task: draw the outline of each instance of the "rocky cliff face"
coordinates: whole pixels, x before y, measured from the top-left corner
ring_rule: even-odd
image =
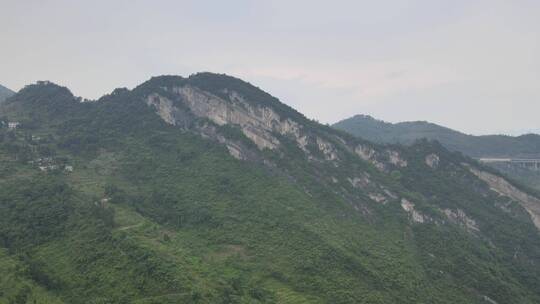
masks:
[[[479,170],[469,166],[470,171],[479,178],[487,183],[493,191],[495,191],[501,195],[506,196],[519,203],[530,215],[536,227],[540,230],[540,199],[532,196],[520,190],[503,178],[487,172]]]
[[[450,222],[460,225],[464,227],[469,231],[474,232],[479,232],[480,230],[475,220],[469,217],[464,211],[460,209],[454,210],[448,209],[444,209],[443,212]]]
[[[440,160],[439,156],[435,154],[431,153],[433,154],[430,154],[425,157],[425,164],[432,168],[435,169],[438,167]]]
[[[345,141],[337,136],[333,138],[307,131],[303,124],[290,118],[283,117],[270,107],[257,105],[249,101],[238,92],[231,90],[222,91],[227,98],[219,96],[190,85],[183,85],[167,88],[168,96],[154,92],[146,96],[145,101],[148,105],[153,106],[157,114],[167,123],[173,125],[184,125],[188,114],[200,119],[206,119],[217,126],[231,125],[239,128],[245,137],[254,143],[259,150],[269,149],[274,150],[278,149],[282,144],[280,137],[285,137],[294,141],[297,147],[303,151],[308,159],[316,159],[319,154],[325,161],[339,161],[339,151],[334,140],[339,144],[347,145]],[[355,148],[360,157],[370,160],[377,167],[383,170],[385,166],[379,161],[375,151],[371,147],[360,147]],[[389,163],[399,166],[406,166],[406,161],[402,160],[397,151],[388,151],[386,157]],[[231,143],[227,145],[232,155],[238,158],[242,150]],[[316,151],[310,150],[309,146],[316,149]]]
[[[292,142],[304,153],[307,160],[328,162],[338,167],[345,153],[351,153],[360,159],[369,162],[380,172],[389,173],[393,170],[408,167],[408,162],[399,151],[389,147],[381,149],[371,144],[346,140],[337,134],[319,133],[306,126],[306,121],[299,121],[281,114],[272,107],[254,102],[233,89],[222,89],[218,92],[210,92],[188,83],[161,87],[165,92],[153,92],[146,95],[145,102],[154,108],[157,114],[168,124],[184,127],[191,121],[199,119],[206,121],[196,129],[203,136],[212,138],[224,145],[232,156],[240,160],[255,159],[262,159],[243,144],[220,133],[218,129],[223,126],[235,126],[260,151],[264,150],[281,151],[284,138]],[[370,200],[383,204],[393,201],[398,201],[404,211],[408,213],[412,222],[421,223],[433,220],[428,216],[423,214],[415,209],[415,204],[379,184],[372,182],[366,172],[359,172],[347,178],[351,186],[361,193],[366,192]],[[469,167],[475,175],[489,184],[492,189],[520,203],[531,216],[536,226],[540,228],[540,200],[519,190],[501,177]],[[479,228],[474,219],[467,216],[463,210],[440,210],[450,223],[461,225],[471,232],[478,232]],[[432,153],[425,155],[424,164],[433,169],[438,169],[441,160],[439,155]],[[334,176],[329,183],[338,183]]]
[[[280,146],[280,141],[273,133],[293,137],[296,141],[299,147],[304,148],[306,144],[306,139],[302,137],[301,127],[295,122],[290,119],[283,119],[272,109],[268,107],[257,107],[245,101],[244,97],[233,91],[227,92],[230,100],[226,100],[218,96],[189,85],[170,88],[170,91],[177,96],[182,103],[189,108],[190,113],[197,117],[207,119],[219,126],[230,124],[239,127],[245,136],[251,140],[260,150],[267,149],[275,149]],[[146,98],[146,103],[155,106],[157,113],[161,116],[163,120],[170,124],[180,124],[183,118],[179,115],[183,111],[174,105],[173,101],[166,97],[153,93]]]
[[[382,151],[376,151],[372,146],[364,144],[360,144],[354,147],[354,151],[360,158],[373,164],[375,167],[381,171],[388,171],[390,165],[399,168],[407,167],[408,163],[405,159],[403,159],[399,152],[391,149],[386,149]]]

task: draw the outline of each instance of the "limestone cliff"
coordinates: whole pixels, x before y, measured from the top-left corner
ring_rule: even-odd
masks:
[[[489,185],[491,189],[502,195],[506,196],[519,203],[530,215],[532,220],[537,228],[540,229],[540,199],[526,193],[513,185],[503,178],[493,174],[468,166],[471,172]]]

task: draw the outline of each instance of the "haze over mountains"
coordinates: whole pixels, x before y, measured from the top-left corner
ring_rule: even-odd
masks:
[[[30,85],[0,105],[0,273],[0,303],[211,303],[540,303],[540,199],[534,193],[470,159],[433,142],[421,141],[408,146],[376,144],[316,123],[260,89],[235,77],[201,72],[186,78],[178,76],[156,76],[132,90],[118,89],[94,102],[81,102],[68,89],[46,81]]]
[[[367,115],[357,115],[334,124],[333,127],[350,133],[368,140],[380,143],[399,143],[408,145],[422,138],[439,141],[449,149],[455,151],[459,151],[476,158],[484,157],[517,158],[540,158],[540,135],[536,134],[527,134],[519,136],[493,135],[475,136],[466,134],[435,124],[424,121],[416,121],[395,123],[395,124],[382,121]]]
[[[5,87],[0,84],[0,102],[4,101],[6,99],[11,96],[15,94],[15,92],[14,92],[9,89]]]
[[[357,115],[341,121],[333,125],[334,128],[346,131],[356,136],[380,143],[397,143],[409,145],[420,139],[425,138],[431,140],[436,140],[452,151],[458,151],[475,158],[482,159],[498,158],[505,159],[540,159],[540,134],[527,134],[518,136],[496,135],[475,136],[466,134],[435,124],[424,121],[403,122],[394,124],[379,120],[367,115]],[[523,163],[507,161],[492,161],[488,164],[512,178],[528,186],[540,190],[540,171],[538,165],[534,163]]]

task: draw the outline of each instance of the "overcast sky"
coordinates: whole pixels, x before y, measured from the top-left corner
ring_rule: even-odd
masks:
[[[225,73],[242,78],[262,88],[309,117],[325,123],[332,123],[355,114],[368,114],[387,121],[428,120],[472,134],[501,133],[540,129],[540,0],[469,0],[287,1],[223,1],[95,0],[89,1],[63,0],[0,0],[0,83],[15,90],[38,80],[50,80],[70,88],[75,95],[94,99],[119,87],[131,88],[155,75],[168,74],[188,75],[200,71]]]

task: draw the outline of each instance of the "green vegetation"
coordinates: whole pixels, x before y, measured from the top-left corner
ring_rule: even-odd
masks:
[[[408,148],[392,147],[408,160],[408,166],[382,172],[343,147],[337,137],[356,143],[365,143],[309,120],[253,86],[228,76],[205,73],[186,78],[171,76],[154,78],[132,91],[119,89],[97,101],[80,103],[67,89],[46,82],[27,87],[0,107],[0,117],[22,123],[16,130],[0,128],[0,303],[426,303],[485,303],[484,295],[500,303],[540,303],[540,237],[527,214],[518,204],[498,196],[460,165],[471,160],[425,141]],[[309,133],[319,135],[336,146],[341,164],[310,159],[290,138],[278,135],[283,147],[278,151],[259,151],[235,125],[216,128],[220,135],[243,144],[271,166],[258,161],[240,161],[231,156],[224,145],[200,136],[194,127],[181,128],[165,124],[141,99],[155,90],[167,95],[167,87],[188,83],[218,95],[226,88],[238,92],[255,104],[273,107],[282,115],[302,123]],[[447,221],[442,212],[443,208],[462,210],[476,221],[480,231],[472,233]],[[401,197],[414,201],[416,208],[433,220],[422,224],[411,221],[400,205]],[[370,200],[368,191],[381,191],[382,187],[396,196],[384,204]],[[436,153],[441,159],[438,171],[430,168],[423,162],[427,153]],[[348,179],[369,175],[370,189],[355,188]],[[324,157],[312,142],[307,147],[314,157]],[[389,147],[373,145],[374,150],[383,151]],[[185,126],[196,126],[195,120]]]
[[[489,165],[499,171],[521,183],[539,191],[540,191],[540,170],[532,170],[529,168],[524,168],[518,165],[514,165],[505,163],[490,163]]]
[[[341,121],[333,125],[334,128],[348,132],[354,135],[374,142],[383,143],[399,143],[409,145],[420,139],[424,138],[438,141],[451,151],[458,151],[472,157],[529,158],[540,158],[540,135],[534,134],[529,134],[516,137],[501,135],[494,135],[476,136],[464,134],[445,127],[424,121],[404,122],[393,124],[378,120],[366,115],[357,115]]]
[[[408,145],[412,145],[418,140],[423,138],[438,141],[451,151],[458,151],[475,158],[540,158],[540,135],[530,134],[515,137],[500,135],[471,136],[434,124],[422,121],[412,122],[405,122],[393,124],[378,120],[366,115],[357,115],[332,125],[334,128],[348,132],[354,135],[374,142],[392,144],[398,143]],[[532,188],[540,191],[540,171],[535,171],[514,165],[494,163],[489,163],[489,166],[493,167],[511,178]]]

